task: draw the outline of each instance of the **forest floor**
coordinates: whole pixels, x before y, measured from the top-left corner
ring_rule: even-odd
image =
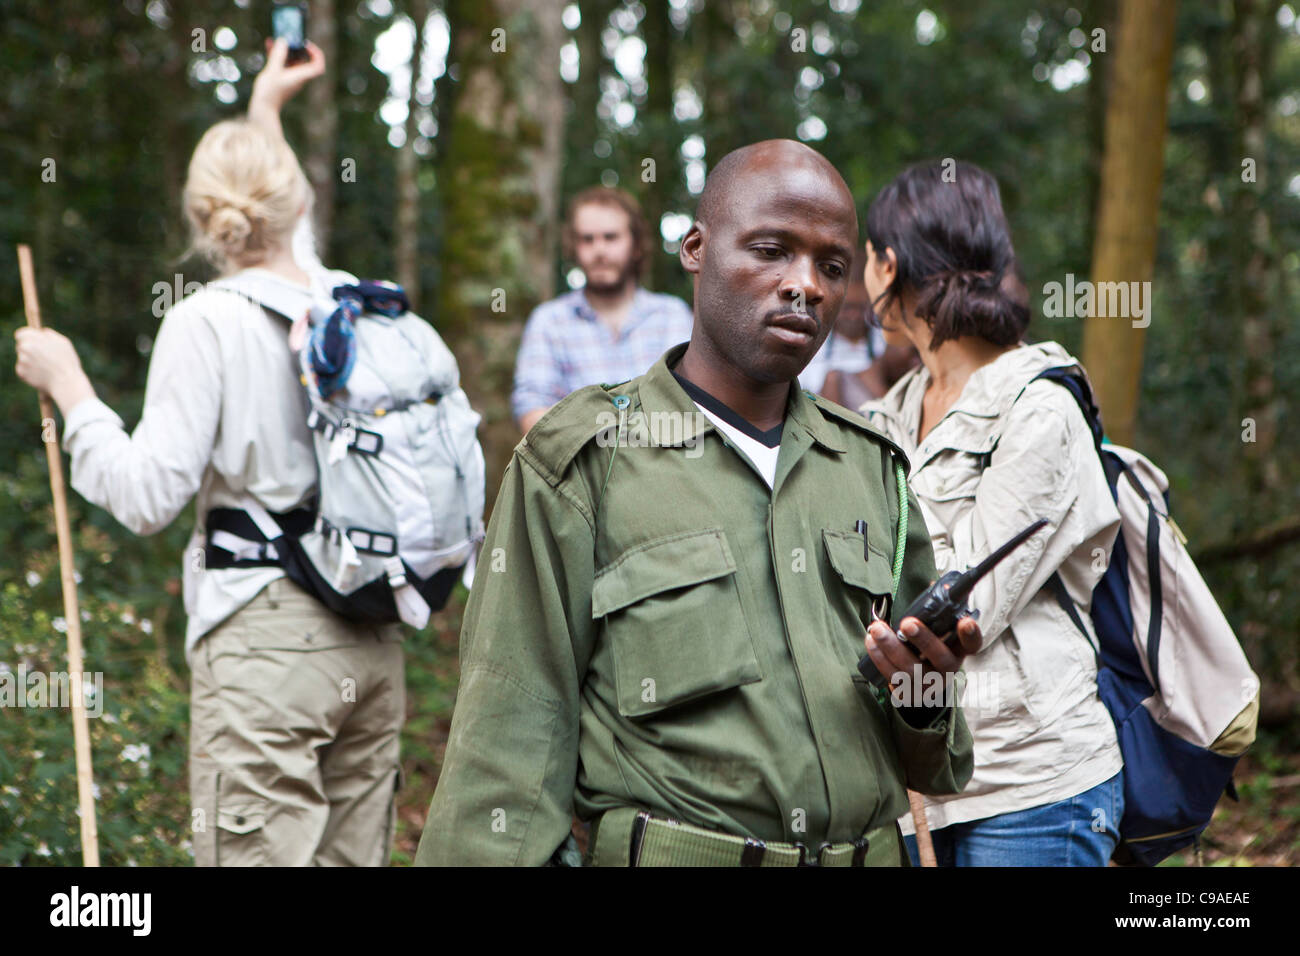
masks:
[[[1263,731],[1257,743],[1238,765],[1234,777],[1239,800],[1223,797],[1200,843],[1199,854],[1193,848],[1170,857],[1161,866],[1300,866],[1300,753],[1295,752],[1295,733]],[[398,798],[398,830],[394,850],[394,864],[405,865],[413,861],[430,804],[447,741],[458,670],[457,649],[463,595],[459,589],[448,608],[439,614],[417,644],[407,640],[408,722],[403,734],[403,765],[406,779]]]

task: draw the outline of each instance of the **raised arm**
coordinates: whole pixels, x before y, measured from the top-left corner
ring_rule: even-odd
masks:
[[[291,66],[287,65],[288,43],[282,38],[269,45],[266,64],[254,80],[248,111],[248,119],[278,139],[285,139],[280,115],[284,104],[294,97],[310,80],[324,74],[326,66],[323,52],[309,41],[307,47],[309,58],[306,62]]]

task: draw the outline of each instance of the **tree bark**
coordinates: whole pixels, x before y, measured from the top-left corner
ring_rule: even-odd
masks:
[[[340,172],[337,163],[337,129],[338,125],[336,87],[339,75],[336,10],[334,0],[310,0],[308,30],[310,38],[323,52],[327,66],[326,74],[307,85],[307,108],[305,171],[314,188],[314,221],[316,246],[320,259],[327,264],[334,261],[330,248],[336,188]]]
[[[485,415],[481,435],[488,458],[488,501],[495,499],[497,483],[518,436],[509,408],[510,383],[522,324],[534,304],[553,295],[565,102],[558,62],[565,35],[561,18],[565,0],[494,0],[446,0],[444,8],[452,34],[446,82],[439,86],[435,104],[440,120],[437,167],[439,208],[437,324],[444,336],[454,340],[463,383],[473,405]]]
[[[1150,282],[1154,270],[1168,90],[1178,0],[1146,0],[1121,4],[1117,34],[1109,39],[1113,60],[1091,278],[1093,282]],[[1095,385],[1110,437],[1121,444],[1133,444],[1145,329],[1133,327],[1129,318],[1099,315],[1094,304],[1094,313],[1085,320],[1083,359]]]
[[[656,161],[655,183],[638,182],[638,192],[651,235],[650,270],[648,277],[651,287],[664,289],[668,268],[679,269],[676,262],[661,254],[660,222],[665,212],[666,198],[671,195],[679,174],[678,148],[682,137],[673,135],[676,125],[673,113],[673,53],[676,37],[668,12],[668,3],[648,3],[642,30],[647,47],[645,63],[648,96],[640,111],[646,151],[644,155]],[[632,171],[639,179],[643,172],[638,168]]]
[[[424,27],[430,13],[428,0],[411,0],[409,10],[415,29],[411,60],[411,81],[408,97],[408,114],[405,124],[405,141],[396,156],[396,194],[394,256],[397,281],[402,285],[413,308],[418,311],[420,295],[419,246],[419,211],[420,201],[418,179],[419,158],[415,150],[416,139],[419,135],[417,89],[422,61]]]
[[[1112,61],[1107,53],[1090,53],[1090,79],[1086,93],[1087,162],[1083,178],[1089,215],[1088,228],[1088,239],[1090,243],[1095,240],[1105,136],[1106,110],[1111,85]],[[1116,16],[1116,0],[1089,0],[1082,25],[1090,40],[1094,28],[1104,29],[1106,38],[1115,38]],[[1090,43],[1084,48],[1091,49]]]
[[[1246,475],[1248,510],[1257,510],[1269,492],[1277,491],[1282,481],[1275,455],[1278,413],[1272,358],[1278,342],[1271,309],[1277,289],[1271,220],[1267,206],[1259,198],[1267,194],[1267,85],[1271,70],[1278,0],[1234,0],[1232,55],[1237,66],[1236,107],[1238,152],[1241,160],[1254,160],[1255,182],[1243,181],[1239,173],[1233,205],[1235,270],[1240,277],[1244,356],[1242,420],[1255,423],[1255,441],[1245,443]]]
[[[446,6],[453,29],[450,69],[456,88],[451,106],[450,126],[439,161],[442,201],[442,314],[450,323],[467,326],[475,309],[487,310],[504,295],[505,314],[512,316],[553,293],[552,266],[556,241],[564,98],[558,66],[563,34],[561,16],[564,0],[497,0],[492,6],[469,0],[451,0]]]

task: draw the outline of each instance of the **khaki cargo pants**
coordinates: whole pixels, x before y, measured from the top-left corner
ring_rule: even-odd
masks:
[[[197,643],[192,652],[190,779],[193,845],[196,866],[307,865],[375,866],[388,864],[395,823],[394,796],[400,782],[399,735],[405,712],[404,665],[399,625],[357,626],[335,615],[286,577],[271,582],[255,599]]]

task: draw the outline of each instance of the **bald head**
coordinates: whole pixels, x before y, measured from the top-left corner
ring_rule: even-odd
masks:
[[[709,174],[693,224],[682,240],[678,255],[685,270],[693,275],[695,326],[691,346],[683,360],[691,374],[706,376],[715,386],[744,389],[774,387],[780,392],[798,375],[824,341],[845,297],[858,234],[855,204],[843,178],[821,154],[791,140],[769,140],[724,155]]]
[[[697,207],[696,219],[706,225],[718,225],[735,210],[735,196],[745,193],[746,184],[753,176],[770,180],[776,173],[801,173],[824,179],[850,208],[854,209],[852,194],[838,171],[824,156],[804,144],[788,139],[772,139],[751,144],[732,151],[722,157],[709,173]]]

